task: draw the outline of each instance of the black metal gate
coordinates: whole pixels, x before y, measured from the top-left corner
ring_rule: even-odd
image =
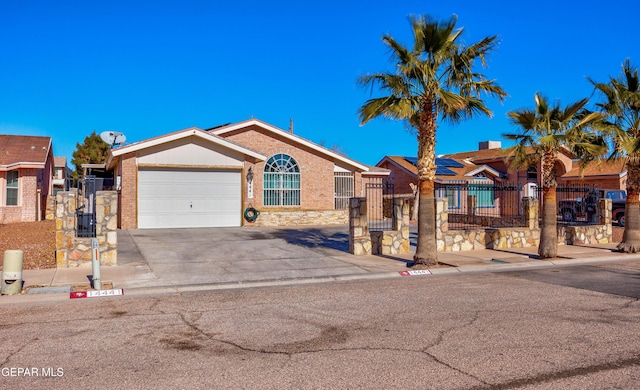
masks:
[[[392,183],[380,180],[379,182],[370,182],[365,185],[365,191],[367,202],[367,209],[368,229],[371,231],[393,230],[397,216],[395,214],[395,210],[393,206],[394,190],[394,186]]]
[[[87,175],[79,181],[78,195],[80,204],[76,210],[76,223],[77,221],[76,233],[77,237],[96,237],[96,202],[97,182],[96,177],[92,175]]]

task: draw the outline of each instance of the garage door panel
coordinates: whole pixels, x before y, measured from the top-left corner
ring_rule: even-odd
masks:
[[[241,226],[241,173],[237,171],[205,170],[162,170],[140,169],[139,174],[138,211],[138,228],[204,227]]]

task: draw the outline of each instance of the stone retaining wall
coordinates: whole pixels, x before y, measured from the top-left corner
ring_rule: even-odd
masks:
[[[244,226],[287,226],[322,225],[347,224],[349,221],[348,210],[305,210],[303,211],[260,211],[257,219],[253,222],[244,221]]]
[[[92,267],[91,243],[92,237],[76,237],[76,216],[75,212],[78,205],[78,195],[76,191],[70,192],[60,192],[56,195],[56,256],[58,268],[83,267]],[[98,191],[96,198],[96,235],[100,248],[100,260],[102,265],[117,265],[117,211],[118,197],[116,191]]]
[[[538,213],[537,202],[530,198],[525,198],[523,202],[523,227],[491,228],[484,228],[461,230],[448,230],[447,199],[437,199],[436,214],[436,228],[437,248],[438,252],[453,252],[482,249],[504,249],[530,247],[538,247],[540,239],[540,230],[538,226]],[[602,199],[600,205],[601,216],[600,225],[558,226],[558,243],[571,245],[580,244],[610,243],[612,239],[612,226],[611,211],[612,203],[610,199]]]
[[[366,198],[350,198],[349,221],[349,252],[355,255],[388,255],[405,254],[409,253],[410,243],[409,222],[410,200],[402,198],[397,198],[393,199],[393,205],[397,218],[393,230],[379,231],[370,232],[368,228],[367,211],[368,211]]]

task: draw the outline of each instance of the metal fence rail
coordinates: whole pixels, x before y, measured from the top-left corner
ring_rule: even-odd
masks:
[[[496,184],[478,181],[472,182],[461,181],[461,182],[436,183],[435,194],[437,198],[448,198],[448,228],[453,230],[468,229],[483,227],[511,227],[524,226],[524,217],[522,199],[526,195],[537,197],[539,204],[539,216],[542,216],[543,196],[541,187],[528,188],[528,186],[510,183]],[[597,187],[585,185],[564,185],[556,187],[557,217],[558,223],[568,225],[585,225],[598,224],[600,220],[600,192]]]
[[[521,202],[522,192],[521,186],[508,183],[498,184],[488,181],[477,181],[472,182],[462,181],[458,182],[436,183],[435,189],[436,197],[448,199],[448,219],[449,229],[457,230],[481,227],[506,227],[523,226],[524,222]]]
[[[570,225],[587,225],[598,224],[600,220],[600,192],[597,187],[584,185],[565,185],[556,187],[557,217],[558,223]],[[540,209],[542,211],[543,202],[542,189],[539,189]]]
[[[76,237],[96,237],[96,208],[95,206],[98,181],[95,176],[87,175],[79,181],[79,188],[78,193],[80,205],[76,208]]]
[[[395,225],[396,216],[393,205],[394,191],[394,184],[382,181],[376,182],[370,182],[365,185],[365,191],[367,202],[367,208],[368,230],[373,231],[392,230]]]

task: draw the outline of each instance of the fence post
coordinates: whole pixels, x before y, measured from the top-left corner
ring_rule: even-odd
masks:
[[[522,197],[523,212],[524,222],[524,226],[529,229],[538,229],[538,200],[532,197]]]
[[[600,200],[600,224],[605,226],[605,229],[608,243],[612,241],[612,199],[605,198]]]
[[[436,237],[437,251],[441,252],[445,252],[445,234],[448,230],[448,198],[436,198]]]
[[[360,197],[355,197],[349,199],[349,252],[355,255],[370,255],[372,250],[371,238],[369,233],[367,219],[367,203],[366,198]]]
[[[478,201],[476,195],[467,195],[467,215],[472,216],[478,215],[477,214]]]

